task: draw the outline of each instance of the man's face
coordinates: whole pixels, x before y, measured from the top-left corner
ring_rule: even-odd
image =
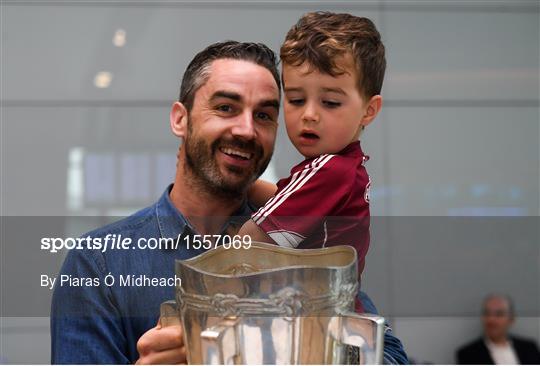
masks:
[[[504,298],[494,297],[487,300],[484,305],[482,321],[483,321],[485,335],[490,339],[495,340],[506,337],[508,331],[513,321],[513,316],[510,312],[508,301]]]
[[[188,129],[185,141],[186,163],[200,181],[209,189],[220,194],[235,196],[243,193],[249,184],[264,172],[271,158],[276,135],[279,106],[279,89],[271,73],[265,68],[251,62],[231,59],[221,59],[213,62],[210,67],[210,76],[204,85],[197,90],[188,120]]]

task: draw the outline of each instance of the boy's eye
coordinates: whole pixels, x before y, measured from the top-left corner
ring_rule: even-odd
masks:
[[[324,100],[323,103],[326,107],[331,108],[337,108],[341,106],[341,103],[339,102]]]
[[[299,106],[303,105],[304,101],[304,99],[296,98],[298,99],[290,99],[288,100],[289,104],[296,105],[294,106]]]

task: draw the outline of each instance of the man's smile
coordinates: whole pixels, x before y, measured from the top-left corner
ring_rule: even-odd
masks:
[[[218,149],[221,159],[225,164],[236,171],[237,175],[241,172],[235,170],[240,169],[244,169],[249,167],[255,163],[255,153],[251,152],[234,147],[220,146]]]
[[[224,147],[220,147],[219,150],[223,153],[229,156],[236,158],[245,160],[249,160],[253,157],[253,153],[244,151],[242,151],[236,148]]]

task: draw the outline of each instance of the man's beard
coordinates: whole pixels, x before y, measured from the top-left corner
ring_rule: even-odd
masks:
[[[261,145],[252,140],[248,141],[236,138],[221,138],[208,145],[203,139],[199,139],[194,136],[192,132],[191,124],[188,122],[188,133],[184,143],[186,158],[186,166],[192,172],[203,189],[212,194],[229,198],[241,198],[245,193],[249,185],[263,173],[267,167],[271,157],[271,153],[266,159],[264,156],[264,151]],[[223,175],[216,161],[216,153],[221,145],[251,152],[254,163],[250,168],[239,168],[232,166],[225,167],[230,175],[234,175],[238,179],[231,179]]]

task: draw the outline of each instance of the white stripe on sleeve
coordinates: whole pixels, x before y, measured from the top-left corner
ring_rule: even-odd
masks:
[[[265,211],[272,207],[277,200],[285,194],[294,189],[298,182],[301,182],[308,172],[314,168],[317,163],[327,156],[327,153],[319,157],[311,162],[311,163],[306,165],[306,167],[303,171],[294,173],[292,177],[290,182],[278,194],[273,197],[263,206],[258,210],[256,214],[251,217],[256,222],[261,216]]]
[[[316,174],[334,155],[325,155],[315,167],[311,169],[308,175],[298,180],[298,184],[295,185],[293,189],[290,189],[285,193],[276,198],[276,200],[271,203],[263,212],[262,211],[258,218],[254,218],[255,224],[259,225],[263,222],[266,217],[278,207],[292,194],[298,190]]]

